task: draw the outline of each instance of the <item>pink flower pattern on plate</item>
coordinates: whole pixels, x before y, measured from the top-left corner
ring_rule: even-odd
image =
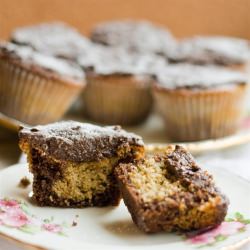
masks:
[[[54,233],[58,233],[62,232],[62,227],[60,225],[56,224],[43,224],[42,227],[44,230]]]
[[[12,209],[14,208],[8,210],[0,212],[0,218],[1,224],[11,227],[18,228],[28,224],[29,223],[29,219],[26,215],[21,209],[17,208]]]
[[[230,218],[223,222],[221,224],[214,228],[210,230],[203,233],[198,234],[191,236],[187,236],[187,241],[192,244],[198,245],[199,247],[204,246],[212,246],[217,242],[222,241],[226,239],[230,236],[246,230],[246,225],[250,224],[250,220],[244,218],[244,216],[238,212],[234,214],[234,218]]]
[[[64,228],[67,225],[52,223],[54,218],[46,219],[42,220],[33,215],[28,212],[28,208],[25,202],[12,199],[5,198],[0,200],[0,226],[5,226],[11,228],[17,229],[26,233],[34,234],[35,233],[44,231],[60,235],[65,235]],[[229,218],[218,226],[210,230],[203,233],[190,236],[190,234],[185,236],[188,243],[192,244],[199,247],[208,246],[214,246],[215,243],[226,239],[230,236],[246,230],[247,225],[250,224],[250,219],[245,219],[243,215],[237,212],[233,218]]]
[[[60,235],[65,235],[63,226],[56,224],[52,223],[53,219],[54,218],[42,220],[33,215],[30,215],[28,211],[27,206],[24,202],[11,199],[3,198],[5,199],[0,199],[0,226],[4,226],[14,228],[22,231],[28,233],[33,234],[39,232],[45,231],[50,233],[54,233]]]
[[[242,127],[244,129],[249,129],[250,127],[250,114],[248,117],[243,120]]]

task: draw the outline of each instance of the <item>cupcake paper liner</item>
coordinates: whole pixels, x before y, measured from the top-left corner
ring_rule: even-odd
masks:
[[[110,124],[130,125],[137,124],[145,120],[148,116],[151,110],[152,105],[151,84],[151,80],[145,77],[139,78],[131,76],[115,75],[113,76],[91,76],[87,77],[88,82],[86,90],[84,93],[84,107],[86,115],[95,122]]]
[[[247,85],[236,85],[229,88],[208,90],[167,90],[155,88],[154,93],[156,104],[160,113],[165,121],[168,136],[172,139],[178,141],[192,141],[216,138],[223,137],[235,133],[240,126],[244,112],[244,102]]]
[[[61,80],[51,79],[44,77],[32,71],[23,68],[6,60],[0,59],[0,112],[10,117],[30,125],[45,124],[59,120],[72,103],[81,90],[83,86],[64,82]]]

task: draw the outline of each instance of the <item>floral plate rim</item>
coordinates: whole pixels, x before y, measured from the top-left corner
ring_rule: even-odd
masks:
[[[246,244],[250,242],[250,238],[249,231],[247,231],[247,232],[243,239],[239,239],[234,242],[227,243],[225,246],[217,248],[215,249],[226,250],[233,250],[238,249]],[[32,247],[36,249],[57,249],[55,248],[47,248],[43,246],[37,245],[32,242],[28,242],[21,239],[12,235],[8,234],[8,232],[4,232],[4,230],[1,230],[0,235],[1,236],[2,235],[7,238],[16,242],[16,243],[21,244],[25,246]],[[250,183],[250,181],[243,178],[237,175],[235,175],[239,180],[247,185],[249,185]],[[232,177],[233,173],[228,172],[230,171],[225,171],[221,168],[218,168],[219,172],[223,171],[222,175],[230,175],[232,179]],[[6,169],[0,171],[0,174],[4,171],[11,168],[12,167],[20,167],[20,165],[24,166],[25,164],[15,164]],[[131,249],[136,249],[136,247],[132,247],[131,245]],[[122,247],[121,247],[121,249],[126,249]],[[249,225],[249,220],[247,220],[248,222]],[[20,202],[22,200],[21,198]],[[17,200],[19,199],[18,197]]]

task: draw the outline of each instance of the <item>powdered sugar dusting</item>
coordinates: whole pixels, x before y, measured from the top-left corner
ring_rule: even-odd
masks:
[[[81,80],[84,78],[84,74],[80,67],[76,64],[65,60],[42,54],[35,51],[31,48],[26,46],[22,46],[16,45],[12,43],[7,43],[2,42],[0,45],[0,51],[2,51],[12,57],[16,59],[20,59],[24,64],[28,65],[32,65],[39,66],[47,70],[49,70],[57,73],[60,75],[75,78]]]
[[[56,22],[52,23],[47,23],[19,28],[13,32],[11,37],[14,42],[21,44],[28,45],[40,52],[51,55],[64,57],[74,59],[78,56],[78,54],[89,49],[90,42],[87,38],[82,35],[74,28],[69,26],[64,23],[60,22]]]
[[[250,45],[249,41],[243,39],[230,37],[217,36],[205,37],[201,37],[197,36],[189,39],[185,39],[179,43],[175,50],[171,51],[170,58],[176,61],[197,63],[206,64],[210,63],[213,64],[226,64],[224,65],[247,63],[250,59]]]
[[[171,89],[179,88],[184,87],[202,88],[217,87],[229,87],[234,84],[247,83],[247,77],[243,74],[237,71],[223,69],[220,67],[205,66],[201,66],[185,64],[178,64],[176,65],[170,65],[163,70],[158,72],[156,76],[158,83],[162,86]]]
[[[102,127],[86,123],[82,123],[74,121],[65,121],[61,122],[29,128],[22,128],[19,133],[20,140],[27,142],[31,147],[39,150],[48,155],[60,160],[83,162],[81,161],[97,161],[106,157],[110,157],[115,156],[117,151],[121,147],[125,149],[129,149],[131,145],[143,146],[142,138],[133,133],[129,133],[117,126],[108,126]]]
[[[121,47],[135,51],[144,52],[158,53],[162,53],[172,49],[176,42],[171,33],[165,28],[158,26],[146,21],[121,20],[119,21],[115,21],[107,22],[97,25],[93,31],[91,37],[94,42],[116,47]]]
[[[66,141],[70,143],[75,140],[81,140],[82,138],[91,139],[98,137],[110,137],[110,138],[119,136],[123,136],[129,138],[139,137],[133,133],[129,133],[124,130],[119,126],[107,126],[103,127],[87,123],[82,123],[74,121],[62,121],[64,122],[59,122],[47,125],[43,125],[37,126],[31,129],[31,133],[36,134],[41,134],[46,137],[54,137],[59,138]]]
[[[117,73],[124,74],[138,75],[142,74],[142,75],[146,74],[150,75],[154,73],[155,71],[165,67],[167,65],[167,61],[163,57],[151,54],[140,54],[133,52],[127,50],[122,48],[117,48],[107,47],[99,45],[94,45],[89,53],[82,54],[78,59],[79,64],[84,68],[91,68],[95,73],[105,75]]]

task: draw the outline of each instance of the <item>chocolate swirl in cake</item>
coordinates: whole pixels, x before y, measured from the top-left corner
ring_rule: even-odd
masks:
[[[20,140],[26,141],[34,148],[59,160],[79,162],[86,161],[84,162],[98,161],[106,157],[111,157],[116,155],[117,150],[118,148],[127,144],[132,145],[137,145],[142,146],[143,142],[141,137],[123,130],[118,126],[111,126],[101,127],[86,123],[82,123],[73,121],[66,121],[30,128],[21,128],[19,134]]]

